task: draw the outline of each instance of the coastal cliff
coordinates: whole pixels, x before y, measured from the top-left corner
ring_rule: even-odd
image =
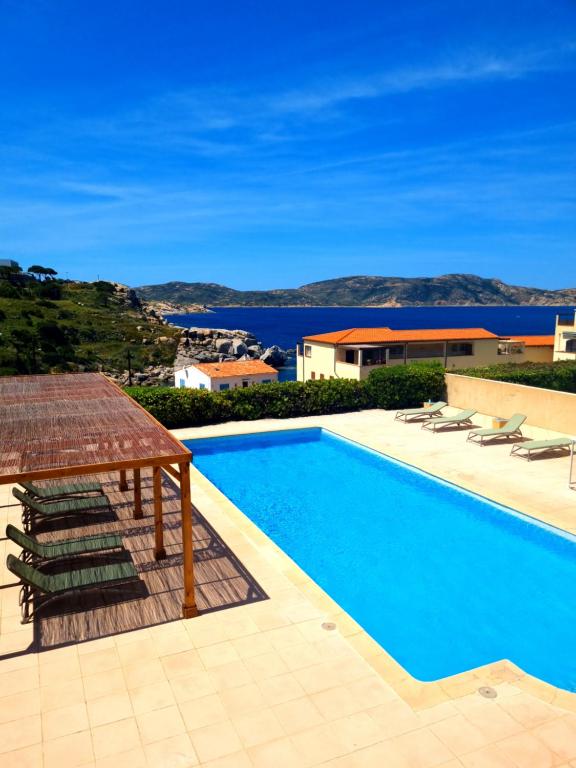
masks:
[[[193,303],[210,306],[345,306],[386,307],[417,306],[495,306],[518,305],[568,305],[576,303],[576,288],[553,290],[509,285],[497,279],[485,278],[468,274],[450,274],[436,277],[408,278],[372,276],[351,276],[307,284],[294,289],[281,289],[265,291],[241,291],[212,283],[167,282],[163,284],[143,286],[134,289],[139,297],[147,301],[168,301],[186,304]]]

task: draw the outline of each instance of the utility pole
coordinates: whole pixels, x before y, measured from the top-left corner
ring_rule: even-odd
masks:
[[[132,358],[130,350],[127,351],[128,371],[128,385],[132,387],[132,368],[131,366]]]

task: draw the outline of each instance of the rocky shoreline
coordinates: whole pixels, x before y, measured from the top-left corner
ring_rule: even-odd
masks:
[[[136,386],[174,386],[174,371],[196,363],[207,363],[259,359],[276,368],[281,368],[289,358],[289,352],[275,345],[265,348],[257,338],[249,332],[242,330],[214,329],[195,327],[191,328],[180,328],[181,332],[173,366],[149,366],[144,371],[132,372],[132,384]],[[125,386],[129,381],[129,372],[126,370],[120,374],[107,374]],[[172,342],[168,337],[160,337],[157,341]]]

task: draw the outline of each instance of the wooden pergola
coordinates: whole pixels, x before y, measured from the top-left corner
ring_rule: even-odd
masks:
[[[190,489],[190,451],[143,408],[128,396],[111,380],[98,373],[0,377],[0,484],[12,484],[21,481],[49,480],[119,471],[119,490],[127,491],[127,472],[133,472],[134,504],[134,518],[142,518],[141,469],[151,468],[153,477],[155,545],[154,554],[156,559],[165,558],[162,500],[162,469],[179,481],[182,524],[184,586],[183,617],[190,618],[197,614],[194,592],[192,513]]]

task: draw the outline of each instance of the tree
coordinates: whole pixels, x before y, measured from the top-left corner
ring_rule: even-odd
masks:
[[[41,266],[42,265],[31,265],[27,271],[31,274],[37,276],[40,281],[44,279],[52,278],[58,274],[54,269]]]

